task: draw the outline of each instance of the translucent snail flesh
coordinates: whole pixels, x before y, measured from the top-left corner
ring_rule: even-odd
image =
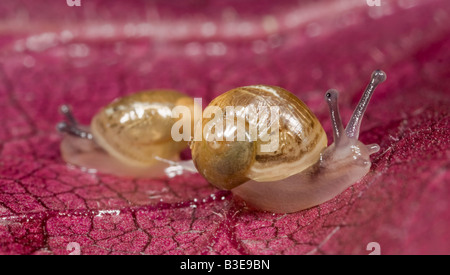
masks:
[[[177,161],[180,152],[187,147],[187,142],[183,141],[175,142],[171,136],[171,128],[178,119],[172,118],[172,109],[176,106],[186,106],[193,109],[193,98],[172,90],[154,90],[140,92],[119,98],[102,108],[93,118],[89,127],[79,125],[73,116],[68,106],[64,105],[60,108],[67,121],[59,123],[57,127],[59,131],[68,133],[61,143],[61,150],[62,156],[65,161],[74,165],[104,173],[140,177],[150,177],[161,176],[165,174],[164,170],[168,165],[157,158],[161,159]]]
[[[278,87],[260,85],[237,88],[221,95],[213,100],[210,105],[224,108],[229,105],[253,106],[257,109],[267,106],[278,105],[281,111],[279,118],[279,146],[274,152],[261,152],[259,139],[253,141],[247,137],[246,141],[208,141],[204,135],[202,141],[194,141],[191,145],[193,160],[200,174],[211,183],[221,189],[229,189],[253,207],[273,212],[284,213],[294,212],[320,204],[331,199],[359,180],[367,174],[371,166],[370,155],[379,151],[380,147],[376,144],[366,145],[358,141],[361,120],[376,86],[387,79],[384,72],[378,70],[372,73],[371,80],[345,129],[340,118],[338,107],[338,94],[336,90],[329,90],[324,97],[328,104],[333,128],[334,143],[327,147],[326,135],[319,122],[306,105],[289,92]],[[267,115],[254,122],[260,126],[268,125]],[[228,128],[222,135],[236,135],[235,128]],[[211,118],[203,118],[203,128]]]

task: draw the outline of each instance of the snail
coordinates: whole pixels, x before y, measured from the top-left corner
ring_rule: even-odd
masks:
[[[56,128],[61,132],[67,133],[62,141],[60,146],[62,157],[66,162],[92,171],[123,176],[144,177],[157,177],[180,173],[180,167],[172,164],[177,163],[183,164],[182,169],[189,169],[189,162],[179,161],[179,153],[187,147],[187,141],[174,141],[171,136],[171,128],[177,120],[172,117],[172,109],[176,106],[185,106],[192,109],[194,105],[192,98],[176,91],[168,90],[151,90],[136,93],[119,98],[102,108],[93,118],[89,126],[80,125],[74,117],[68,105],[61,105],[61,111],[67,120],[59,123]]]
[[[245,119],[245,140],[236,140],[237,127],[227,127],[219,134],[214,129],[215,137],[221,137],[221,140],[208,138],[214,132],[206,127],[214,118],[202,117],[203,136],[202,140],[194,140],[190,145],[193,161],[198,171],[208,182],[221,189],[230,190],[252,207],[276,213],[290,213],[316,206],[331,199],[362,178],[369,172],[371,166],[370,155],[379,151],[380,147],[376,144],[365,145],[358,140],[361,122],[370,99],[377,85],[386,80],[386,74],[379,69],[372,73],[370,82],[366,88],[345,129],[338,110],[338,92],[333,89],[326,91],[325,98],[330,112],[334,141],[328,148],[326,134],[317,118],[303,102],[290,92],[280,87],[260,85],[249,86],[233,89],[213,99],[207,108],[214,107],[224,109],[228,106],[243,106],[247,110],[251,107],[259,112],[258,118],[250,118],[247,111],[235,111],[230,122],[234,122],[238,119]],[[268,134],[278,136],[278,145],[272,150],[262,150],[264,145],[268,145],[268,141],[261,141],[263,135],[259,134],[255,140],[251,138],[252,134],[249,129],[255,124],[267,134],[267,129],[275,123],[279,123],[274,131]],[[268,110],[269,106],[278,106],[280,111],[277,121],[273,122]],[[221,114],[215,113],[215,119],[221,115],[226,116],[227,111]]]

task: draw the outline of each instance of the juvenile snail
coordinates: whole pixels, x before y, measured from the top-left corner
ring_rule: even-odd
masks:
[[[100,110],[93,118],[89,127],[78,124],[71,112],[70,108],[65,105],[61,106],[61,111],[65,116],[67,121],[57,124],[58,131],[67,133],[61,144],[61,151],[63,159],[67,162],[88,169],[93,169],[99,172],[110,174],[140,177],[154,177],[168,174],[165,170],[169,165],[165,162],[177,161],[181,151],[187,147],[187,142],[183,141],[175,142],[171,136],[171,127],[177,120],[172,117],[172,109],[176,106],[186,106],[193,109],[193,99],[176,91],[166,90],[153,90],[132,94],[115,100]]]
[[[326,135],[319,121],[303,102],[289,92],[279,87],[259,85],[242,87],[231,90],[214,99],[209,106],[217,106],[224,109],[228,106],[238,106],[250,107],[265,112],[268,106],[280,106],[280,111],[278,132],[270,134],[277,134],[279,138],[279,146],[272,152],[264,152],[260,149],[264,143],[260,141],[260,136],[255,140],[250,139],[251,133],[246,130],[244,142],[233,140],[237,133],[236,127],[226,127],[222,134],[225,140],[209,140],[203,128],[203,139],[191,143],[192,158],[199,173],[218,188],[230,190],[253,207],[273,212],[284,213],[294,212],[320,204],[333,198],[367,174],[371,166],[370,155],[379,151],[380,147],[376,144],[365,145],[358,140],[361,120],[376,86],[387,79],[385,73],[380,70],[372,72],[371,79],[346,128],[343,127],[338,108],[338,91],[331,89],[325,95],[325,99],[328,104],[333,128],[334,142],[328,148]],[[245,112],[235,112],[236,117],[247,118],[246,128],[250,129],[252,123],[256,123],[258,127],[267,129],[272,122],[268,121],[269,114],[260,116],[252,122]],[[208,125],[212,118],[203,118],[202,126]]]

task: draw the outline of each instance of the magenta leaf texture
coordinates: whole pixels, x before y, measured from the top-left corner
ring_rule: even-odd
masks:
[[[381,1],[381,6],[368,6],[366,1],[218,1],[81,1],[81,6],[68,7],[66,1],[3,1],[0,5],[0,216],[0,254],[68,254],[77,251],[82,254],[370,254],[367,245],[373,241],[379,244],[381,254],[449,254],[450,182],[450,2],[443,0],[419,1],[405,0]],[[91,173],[64,163],[58,147],[63,136],[55,130],[56,123],[62,119],[57,109],[63,102],[71,105],[77,118],[86,125],[99,108],[117,97],[146,89],[169,88],[202,98],[205,105],[219,94],[239,86],[262,84],[281,86],[296,94],[314,111],[332,141],[331,123],[323,96],[326,90],[334,88],[340,91],[340,108],[344,121],[348,119],[374,69],[384,69],[388,77],[375,93],[362,124],[361,139],[364,143],[379,143],[381,151],[374,155],[371,171],[359,182],[324,204],[292,214],[274,214],[250,209],[230,192],[217,190],[197,174],[186,174],[172,178],[138,179]]]

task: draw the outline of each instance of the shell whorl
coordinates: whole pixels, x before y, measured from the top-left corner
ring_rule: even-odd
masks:
[[[256,85],[236,88],[219,96],[212,101],[209,106],[217,106],[225,110],[227,106],[243,106],[246,110],[254,108],[257,112],[256,118],[250,116],[248,112],[235,112],[236,117],[244,115],[246,130],[246,141],[207,141],[203,133],[202,141],[194,141],[191,145],[192,155],[196,166],[200,173],[211,183],[222,189],[231,189],[251,179],[257,181],[272,181],[281,179],[298,173],[310,166],[318,160],[321,152],[327,145],[326,135],[320,123],[316,117],[303,102],[290,92],[282,88],[274,86]],[[279,112],[277,132],[269,132],[273,122],[269,110],[271,106],[279,106]],[[263,145],[267,146],[268,141],[263,139],[263,133],[270,133],[271,138],[277,135],[278,139],[273,150],[262,150]],[[259,130],[257,140],[250,139],[249,129],[254,123]],[[224,110],[224,135],[233,128],[226,125],[225,114]],[[211,118],[203,118],[202,123],[203,127],[208,124]],[[237,135],[231,131],[233,135]]]
[[[193,99],[185,95],[175,91],[169,90],[153,90],[151,91],[145,91],[118,98],[100,110],[93,118],[91,124],[91,130],[97,144],[110,154],[119,160],[129,165],[138,166],[148,166],[157,162],[155,156],[171,159],[187,146],[186,142],[175,142],[171,136],[171,129],[176,120],[172,116],[172,110],[176,105],[193,106]]]

